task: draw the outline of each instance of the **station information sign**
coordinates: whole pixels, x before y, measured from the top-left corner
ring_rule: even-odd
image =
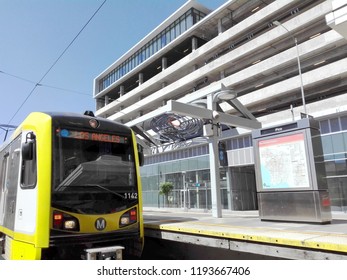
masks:
[[[258,141],[258,145],[260,160],[260,170],[262,183],[261,187],[265,190],[276,189],[301,189],[310,188],[308,168],[308,164],[305,145],[304,133],[299,133],[283,136],[275,137]]]

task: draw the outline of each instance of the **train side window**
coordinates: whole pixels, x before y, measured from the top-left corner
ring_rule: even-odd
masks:
[[[5,190],[6,178],[8,161],[9,153],[8,151],[7,151],[3,153],[2,156],[0,179],[0,199],[2,195],[2,194]]]
[[[9,148],[8,168],[7,172],[6,185],[6,189],[8,192],[7,196],[11,204],[10,208],[10,212],[13,213],[14,207],[13,209],[15,199],[17,192],[17,188],[19,180],[21,162],[20,161],[20,153],[21,139],[22,138],[18,137],[10,143]]]
[[[23,156],[22,160],[21,181],[21,188],[24,189],[30,189],[35,188],[37,180],[37,168],[36,145],[36,141],[35,136],[32,132],[30,136],[31,137],[26,136],[26,141],[22,146],[22,152]]]

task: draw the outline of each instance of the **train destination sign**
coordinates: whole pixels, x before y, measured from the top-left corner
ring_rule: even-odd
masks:
[[[124,144],[128,143],[128,141],[127,137],[116,135],[103,133],[93,132],[83,131],[79,131],[64,129],[58,129],[57,132],[57,136],[65,138],[70,138],[82,140],[87,140],[105,142],[117,143]]]

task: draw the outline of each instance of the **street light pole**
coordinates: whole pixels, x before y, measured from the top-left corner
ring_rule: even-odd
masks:
[[[297,38],[293,36],[292,32],[291,32],[283,25],[278,21],[274,21],[273,24],[277,25],[275,26],[280,26],[286,30],[294,41],[296,49],[297,57],[297,61],[299,74],[300,80],[301,96],[303,105],[304,113],[307,114],[305,98],[304,92],[303,81],[302,76],[300,59],[298,47]]]

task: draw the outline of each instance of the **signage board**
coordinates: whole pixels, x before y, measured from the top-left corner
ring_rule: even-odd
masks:
[[[284,136],[272,137],[273,138],[258,141],[259,156],[260,162],[260,170],[262,183],[261,184],[262,189],[266,190],[275,189],[306,189],[310,188],[308,168],[308,164],[305,146],[305,140],[303,132]]]

